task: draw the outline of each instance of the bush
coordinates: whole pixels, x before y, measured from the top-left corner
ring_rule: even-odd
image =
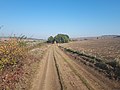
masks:
[[[1,71],[4,67],[12,65],[11,66],[18,64],[17,63],[22,61],[25,57],[25,48],[23,44],[24,42],[15,38],[12,38],[7,41],[4,41],[0,43],[0,69]]]

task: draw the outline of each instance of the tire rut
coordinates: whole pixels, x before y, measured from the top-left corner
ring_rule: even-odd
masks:
[[[48,50],[43,60],[41,61],[40,66],[38,69],[37,74],[33,81],[32,86],[33,87],[29,90],[61,90],[61,87],[59,82],[59,78],[57,74],[57,69],[55,65],[53,54],[53,47],[51,46]]]
[[[55,56],[54,55],[54,60],[57,72],[59,81],[61,88],[61,90],[64,90],[62,80],[60,74],[59,67],[58,69],[58,64],[57,64]]]

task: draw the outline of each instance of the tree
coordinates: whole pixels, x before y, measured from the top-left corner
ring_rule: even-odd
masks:
[[[55,40],[57,44],[58,43],[68,43],[70,40],[68,35],[64,34],[60,34],[56,35],[54,38],[51,36],[49,37],[47,42],[50,43],[54,43]]]
[[[50,43],[54,43],[54,39],[53,36],[51,36],[49,37],[47,42]]]
[[[69,41],[70,40],[68,35],[63,34],[59,34],[55,36],[54,39],[57,43],[68,43]]]

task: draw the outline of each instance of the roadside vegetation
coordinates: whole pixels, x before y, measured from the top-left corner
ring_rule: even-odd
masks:
[[[18,65],[17,64],[22,62],[22,61],[26,56],[26,51],[25,47],[26,43],[19,39],[19,40],[16,38],[11,38],[7,41],[4,41],[0,43],[0,68],[1,72],[5,67],[12,66]]]
[[[33,75],[35,70],[33,70],[38,64],[36,63],[39,63],[42,57],[42,52],[43,54],[44,50],[43,51],[36,49],[38,50],[32,51],[30,54],[30,51],[36,48],[40,48],[41,47],[43,43],[39,43],[32,45],[33,46],[26,44],[29,42],[25,40],[27,39],[23,37],[25,36],[20,36],[22,37],[9,37],[9,39],[8,40],[0,41],[0,90],[12,90],[25,89],[29,87],[29,85],[28,87],[30,80],[29,82],[31,75]],[[38,52],[36,51],[39,51],[39,55],[37,54]],[[45,44],[44,46],[46,46]]]

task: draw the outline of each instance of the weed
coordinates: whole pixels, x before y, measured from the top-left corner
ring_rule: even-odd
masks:
[[[12,65],[12,66],[17,64],[17,63],[22,61],[25,57],[25,48],[23,44],[24,42],[15,38],[11,38],[7,41],[4,41],[0,43],[0,70],[1,70],[5,67],[10,66],[8,65]]]

